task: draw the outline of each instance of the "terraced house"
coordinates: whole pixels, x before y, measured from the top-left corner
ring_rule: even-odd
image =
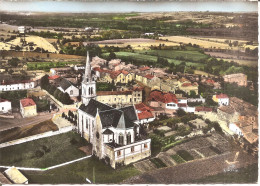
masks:
[[[88,58],[87,57],[86,69],[82,84],[82,88],[87,87],[92,91],[87,91],[82,94],[83,101],[78,110],[78,118],[77,129],[79,134],[92,144],[92,152],[100,159],[105,159],[105,161],[111,165],[111,167],[115,168],[119,165],[126,165],[139,160],[150,156],[151,154],[150,146],[151,140],[142,135],[142,131],[139,130],[138,118],[134,106],[130,106],[117,109],[96,100],[96,96],[95,81],[92,81],[93,79]]]
[[[106,82],[117,84],[117,83],[126,84],[133,81],[134,78],[134,74],[124,70],[119,70],[121,71],[113,71],[106,74],[105,78]]]
[[[101,102],[109,105],[115,107],[119,106],[120,107],[125,106],[129,106],[135,104],[141,103],[142,101],[142,88],[136,87],[134,87],[133,90],[123,91],[101,91],[97,92],[97,101],[99,101]]]

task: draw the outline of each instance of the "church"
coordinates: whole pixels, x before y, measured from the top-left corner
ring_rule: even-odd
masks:
[[[87,55],[85,72],[82,83],[82,103],[78,109],[78,117],[77,130],[86,140],[92,144],[92,153],[100,159],[104,159],[108,163],[114,168],[121,165],[126,165],[150,156],[151,152],[150,147],[151,143],[151,139],[147,139],[141,132],[141,127],[139,124],[136,110],[134,106],[130,106],[117,109],[96,100],[96,78],[91,69],[89,54]]]

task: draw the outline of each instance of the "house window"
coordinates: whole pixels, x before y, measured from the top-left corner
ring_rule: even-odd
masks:
[[[119,151],[121,150],[117,151],[117,156],[121,156],[121,151]]]
[[[134,152],[134,147],[135,146],[131,147],[131,152]]]
[[[4,107],[2,107],[2,110],[4,110]]]
[[[130,144],[131,142],[131,136],[130,131],[127,135],[127,144]]]
[[[132,98],[130,98],[130,102],[132,102]]]
[[[86,119],[86,129],[88,129],[88,119]]]
[[[73,95],[73,90],[71,90],[70,93],[70,95]]]
[[[120,133],[119,136],[119,145],[123,145],[124,138],[122,133]]]
[[[146,142],[144,145],[144,148],[148,148],[148,146]]]

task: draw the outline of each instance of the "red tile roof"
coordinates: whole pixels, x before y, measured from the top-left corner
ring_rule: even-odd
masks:
[[[0,102],[11,102],[5,99],[1,98],[0,98]]]
[[[140,71],[143,71],[151,69],[147,66],[139,68]]]
[[[216,95],[216,98],[220,99],[223,98],[227,98],[229,97],[225,94],[218,94],[220,95]]]
[[[178,107],[187,107],[187,104],[185,103],[178,103]]]
[[[34,81],[28,80],[22,80],[20,81],[6,81],[8,82],[3,81],[0,83],[1,85],[5,85],[18,84],[30,83]]]
[[[195,111],[200,112],[201,111],[208,112],[212,112],[212,108],[204,107],[197,107],[196,106]]]
[[[138,87],[136,86],[132,88],[134,92],[135,91],[141,91],[145,88],[141,87]]]
[[[136,104],[135,106],[136,110],[143,111],[152,111],[155,109],[152,109],[152,108],[148,106],[143,103],[139,103],[141,104]]]
[[[51,76],[49,76],[48,79],[50,80],[54,80],[60,77],[61,76],[55,75]]]
[[[171,102],[178,103],[178,101],[175,94],[170,93],[166,93],[166,94],[160,91],[154,90],[156,91],[152,91],[149,96],[148,100],[151,101],[157,101],[165,103],[169,103]]]
[[[113,80],[114,79],[120,74],[121,74],[121,71],[114,71],[110,72],[110,76]]]
[[[215,80],[209,79],[205,82],[209,84],[214,84],[216,82],[214,81]]]
[[[124,70],[120,71],[125,75],[129,74],[130,73]]]
[[[154,76],[150,74],[148,74],[143,77],[146,77],[148,79],[152,79]]]
[[[143,111],[145,112],[138,113],[138,116],[139,120],[145,119],[154,118],[153,113],[152,115],[151,111]]]
[[[183,82],[182,87],[186,87],[191,86],[193,85],[190,83],[184,83]]]
[[[32,106],[37,104],[30,98],[24,98],[26,99],[21,99],[20,101],[23,107]]]

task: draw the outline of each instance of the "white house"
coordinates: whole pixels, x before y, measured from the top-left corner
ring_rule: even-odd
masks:
[[[219,106],[228,106],[229,104],[229,97],[225,94],[220,94],[218,95],[214,95],[212,99],[213,99],[213,101],[217,102]]]
[[[140,134],[139,125],[134,123],[138,120],[134,106],[125,107],[120,109],[116,109],[98,101],[96,101],[96,84],[95,79],[92,75],[88,55],[87,58],[85,73],[82,84],[82,103],[78,110],[78,118],[77,129],[80,134],[83,137],[92,144],[92,152],[100,159],[106,159],[104,160],[112,166],[110,167],[116,168],[118,164],[122,164],[126,165],[139,160],[150,156],[151,154],[150,146],[151,140],[146,138]]]
[[[7,113],[11,111],[12,110],[11,103],[10,101],[0,98],[0,113]]]
[[[32,81],[28,81],[12,82],[8,82],[2,81],[0,85],[0,91],[11,91],[20,90],[31,89],[35,87],[35,83]]]
[[[62,91],[64,94],[65,92],[69,94],[70,97],[75,97],[79,96],[79,89],[75,86],[77,85],[75,85],[69,81],[65,79],[62,79],[59,84],[59,85],[58,89]]]
[[[239,127],[234,123],[230,123],[229,126],[229,130],[238,135],[239,136],[243,136],[243,134]]]

